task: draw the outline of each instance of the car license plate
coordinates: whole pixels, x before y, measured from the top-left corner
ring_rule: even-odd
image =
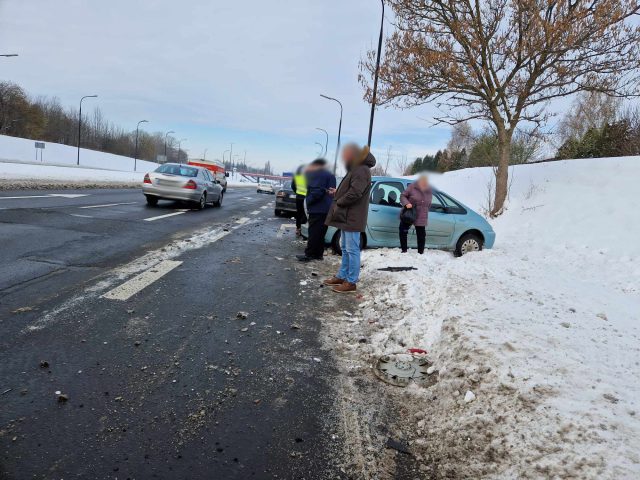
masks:
[[[296,194],[291,194],[290,193],[289,198],[294,199],[296,198]]]

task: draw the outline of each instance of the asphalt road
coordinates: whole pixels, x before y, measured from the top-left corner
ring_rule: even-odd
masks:
[[[193,212],[170,201],[150,209],[138,190],[22,191],[2,192],[0,202],[0,479],[58,478],[141,479],[342,478],[333,460],[341,449],[334,433],[333,383],[336,373],[329,354],[320,348],[318,321],[298,293],[301,281],[292,257],[299,248],[286,226],[290,221],[273,218],[273,196],[257,195],[253,189],[229,189],[222,207]]]

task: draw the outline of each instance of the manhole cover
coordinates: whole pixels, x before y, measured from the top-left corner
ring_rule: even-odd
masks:
[[[377,360],[374,366],[374,371],[378,378],[392,385],[405,387],[412,381],[421,381],[427,377],[427,370],[429,366],[429,362],[425,356],[418,356],[404,353],[384,355]]]

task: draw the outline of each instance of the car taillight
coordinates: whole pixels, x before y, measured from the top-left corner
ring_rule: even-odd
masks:
[[[284,191],[281,191],[277,192],[277,197],[284,197],[286,196]]]
[[[144,182],[146,184],[152,184],[152,182],[148,173],[146,175],[145,173]]]
[[[197,185],[195,181],[194,180],[190,180],[185,184],[184,188],[189,189],[197,189]]]

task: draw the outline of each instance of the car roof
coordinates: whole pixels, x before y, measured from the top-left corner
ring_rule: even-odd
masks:
[[[408,183],[412,183],[416,180],[414,179],[402,177],[380,176],[373,176],[372,178],[372,182],[389,181],[404,182]],[[437,192],[441,192],[440,190],[432,186],[432,190]]]

